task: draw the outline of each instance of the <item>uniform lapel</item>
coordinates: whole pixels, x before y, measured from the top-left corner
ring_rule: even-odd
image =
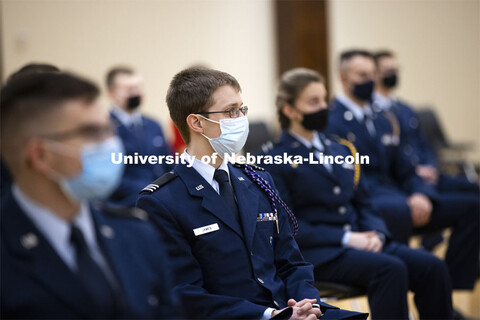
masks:
[[[3,229],[4,234],[2,238],[6,241],[16,257],[27,260],[29,263],[25,265],[25,271],[48,291],[58,299],[74,310],[81,316],[86,317],[88,314],[86,306],[93,304],[87,295],[83,290],[81,284],[75,275],[58,255],[48,242],[24,213],[12,197],[8,212],[3,217],[2,224],[10,226]]]
[[[136,267],[129,263],[132,260],[125,261],[123,245],[121,241],[118,241],[115,229],[108,222],[103,213],[94,207],[90,207],[92,218],[94,224],[95,232],[98,244],[102,251],[102,253],[106,260],[109,268],[112,272],[113,279],[108,279],[114,290],[117,306],[121,308],[123,306],[122,299],[127,299],[122,293],[129,292],[134,292],[131,283],[131,270]]]
[[[349,134],[354,134],[355,138],[352,142],[349,138],[347,133],[347,138],[355,145],[359,152],[365,155],[371,155],[372,157],[372,152],[376,154],[380,157],[382,157],[382,152],[380,144],[379,146],[380,137],[380,133],[377,126],[376,121],[373,121],[374,126],[376,131],[375,137],[371,137],[365,125],[357,120],[358,119],[352,115],[352,119],[348,120],[342,115],[342,120],[344,125],[350,133]],[[347,112],[352,112],[340,101],[336,99],[336,107],[340,108],[339,114],[343,115]],[[380,163],[378,165],[382,167],[383,163]],[[382,162],[381,160],[378,161]]]
[[[239,169],[229,165],[230,178],[235,194],[242,222],[243,230],[248,248],[252,249],[253,240],[257,222],[257,217],[259,205],[259,194],[255,188],[255,184]]]
[[[310,159],[310,150],[304,145],[292,136],[292,135],[285,131],[282,137],[282,141],[288,145],[291,151],[290,155],[299,155],[303,157],[301,158],[306,158]],[[303,166],[307,166],[309,168],[313,168],[313,170],[323,175],[332,181],[337,182],[336,177],[332,173],[327,170],[323,164],[305,164],[304,162]],[[334,167],[334,165],[331,166]]]
[[[206,180],[192,167],[188,167],[185,165],[180,164],[175,167],[174,171],[183,181],[189,193],[193,197],[202,198],[201,206],[210,213],[220,220],[242,238],[244,237],[240,226],[237,222],[232,212],[224,204],[220,196]],[[192,212],[191,215],[197,215],[197,212]]]
[[[327,174],[330,180],[331,180],[336,183],[340,182],[339,181],[339,177],[338,172],[340,164],[332,163],[331,166],[331,171],[327,170],[325,166],[323,165],[318,165],[322,167],[322,168]],[[324,147],[324,156],[326,156],[330,155],[334,157],[337,155],[331,148],[331,141],[326,138],[321,140]]]

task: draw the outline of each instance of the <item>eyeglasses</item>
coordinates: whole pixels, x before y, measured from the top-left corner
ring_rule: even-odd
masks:
[[[230,118],[236,118],[240,117],[240,113],[242,113],[245,117],[248,113],[248,106],[243,106],[239,108],[232,108],[225,111],[219,111],[203,112],[199,112],[196,114],[205,114],[224,113],[228,113]]]
[[[74,129],[61,132],[52,133],[43,135],[43,137],[55,140],[64,140],[80,136],[89,140],[94,141],[101,141],[113,135],[115,131],[114,125],[110,124],[101,126],[102,125],[87,124]]]

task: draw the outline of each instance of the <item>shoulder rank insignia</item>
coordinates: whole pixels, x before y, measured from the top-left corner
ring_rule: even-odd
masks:
[[[141,194],[146,193],[150,193],[150,194],[154,192],[164,185],[165,185],[177,177],[177,175],[176,174],[172,172],[168,172],[163,175],[148,185],[139,192]]]
[[[264,171],[266,170],[262,167],[256,165],[250,164],[247,165],[249,166],[253,169],[257,171]],[[238,163],[234,163],[236,164],[233,164],[233,166],[239,168],[243,169],[245,168],[245,164]]]
[[[114,217],[125,218],[134,218],[145,221],[148,220],[148,216],[147,212],[139,208],[133,207],[123,207],[115,206],[101,202],[96,202],[92,204],[94,208]]]

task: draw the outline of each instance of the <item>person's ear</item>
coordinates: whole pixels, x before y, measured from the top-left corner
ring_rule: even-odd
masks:
[[[289,104],[285,104],[282,108],[281,110],[284,115],[290,120],[295,120],[298,116],[298,112],[294,107]]]
[[[115,96],[115,92],[113,88],[114,87],[108,87],[107,90],[108,95],[110,99],[114,99],[116,98]]]
[[[342,71],[341,73],[340,71],[340,82],[345,86],[346,86],[348,82],[347,79],[346,71]]]
[[[187,124],[191,130],[197,133],[203,133],[203,127],[201,119],[198,115],[193,114],[189,114],[191,115],[188,115],[186,120]]]
[[[32,170],[40,172],[45,173],[50,169],[51,159],[51,154],[46,150],[45,142],[40,139],[34,138],[28,141],[24,150],[24,156],[26,160],[27,166],[29,166]]]

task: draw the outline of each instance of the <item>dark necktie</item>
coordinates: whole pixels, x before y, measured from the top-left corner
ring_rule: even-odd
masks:
[[[134,119],[136,120],[132,120],[131,127],[135,135],[137,141],[136,142],[137,146],[136,146],[140,154],[141,153],[146,154],[146,150],[145,143],[146,139],[144,129],[143,123],[142,123],[141,119]]]
[[[78,227],[72,225],[70,240],[75,248],[76,252],[77,274],[87,293],[94,302],[94,306],[91,310],[91,315],[98,318],[112,318],[115,314],[115,300],[112,288],[100,267],[89,254],[89,250],[82,232]]]
[[[226,171],[220,169],[216,169],[214,174],[214,178],[219,184],[220,195],[223,200],[227,206],[234,214],[236,221],[240,223],[238,208],[235,199],[233,189],[229,181],[228,175]]]
[[[376,135],[376,131],[373,120],[371,115],[367,115],[365,112],[364,120],[364,124],[366,127],[368,132],[371,137],[375,137]]]
[[[312,145],[311,149],[311,153],[312,151],[316,156],[316,152],[320,153],[321,157],[323,157],[323,164],[322,164],[329,173],[332,173],[332,164],[328,161],[326,156],[328,155],[327,149],[326,148],[324,143],[324,150],[321,150]]]
[[[323,150],[321,150],[312,145],[312,147],[313,151],[317,151],[321,153],[323,153],[324,161],[323,165],[329,173],[333,173],[332,163],[328,162],[326,156],[330,154],[329,152],[328,145],[326,142],[326,139],[323,133],[319,133],[319,139],[321,143]]]

